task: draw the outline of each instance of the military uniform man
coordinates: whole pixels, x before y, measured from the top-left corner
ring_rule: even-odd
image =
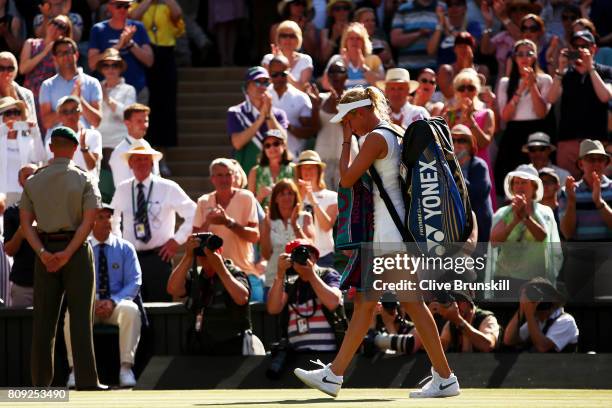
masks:
[[[54,367],[53,356],[58,317],[63,296],[66,291],[70,315],[70,328],[75,359],[74,364],[77,389],[108,389],[98,382],[93,346],[92,327],[94,292],[94,267],[92,249],[87,241],[97,210],[101,205],[100,193],[87,172],[77,167],[71,160],[78,146],[78,139],[72,128],[58,127],[52,131],[50,147],[54,157],[48,166],[41,169],[26,182],[20,204],[20,221],[25,236],[37,256],[34,272],[34,307],[31,364],[33,386],[48,387],[52,383]]]

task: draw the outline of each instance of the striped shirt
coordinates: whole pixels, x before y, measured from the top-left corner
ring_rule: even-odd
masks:
[[[337,347],[335,335],[333,329],[330,325],[323,311],[323,306],[318,299],[309,299],[308,301],[296,305],[291,303],[289,306],[289,315],[288,336],[289,342],[295,350],[335,351]],[[335,270],[327,269],[329,271],[321,274],[321,278],[328,286],[338,288],[340,276]],[[298,330],[300,318],[307,320],[307,333],[300,334]]]
[[[576,229],[570,241],[608,241],[612,239],[612,229],[607,226],[603,219],[592,198],[592,192],[587,185],[584,179],[577,182],[576,189]],[[612,206],[612,183],[606,176],[602,176],[601,187],[601,192],[603,200],[610,206]],[[564,187],[560,193],[559,204],[559,213],[561,220],[565,214],[567,207],[567,195]]]
[[[410,0],[400,6],[394,16],[392,22],[392,30],[397,29],[401,29],[405,34],[417,32],[422,29],[428,29],[433,33],[438,23],[438,18],[435,12],[437,5],[437,1],[435,0],[428,6],[423,6],[418,3],[418,0]],[[429,56],[427,53],[427,44],[430,36],[422,36],[410,45],[406,47],[399,48],[398,66],[405,69],[418,70],[426,67],[433,68],[436,66],[436,56]]]

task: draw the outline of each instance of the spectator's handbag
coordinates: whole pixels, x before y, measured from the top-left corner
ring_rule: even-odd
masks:
[[[243,341],[242,356],[252,355],[266,355],[265,349],[260,339],[249,329],[244,332]]]

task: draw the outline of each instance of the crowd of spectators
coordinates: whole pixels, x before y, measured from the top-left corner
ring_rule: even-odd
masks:
[[[73,130],[79,141],[73,160],[95,180],[108,207],[100,212],[91,241],[103,282],[96,305],[97,320],[120,325],[122,384],[134,384],[129,372],[139,338],[134,332],[138,314],[134,301],[140,295],[145,302],[168,301],[194,293],[189,267],[198,266],[203,303],[196,312],[196,332],[208,307],[225,307],[238,323],[215,332],[205,329],[199,350],[232,354],[242,347],[242,337],[227,339],[223,333],[248,330],[248,302],[266,302],[269,314],[288,313],[286,334],[295,349],[336,350],[334,319],[327,315],[343,304],[339,284],[345,255],[334,248],[342,125],[331,121],[342,92],[356,86],[381,88],[388,102],[391,125],[404,131],[412,122],[433,116],[444,116],[451,130],[455,152],[465,179],[478,228],[478,241],[489,244],[488,278],[509,279],[512,288],[522,292],[519,311],[503,331],[492,313],[480,309],[470,294],[458,293],[452,302],[432,301],[429,308],[446,322],[441,329],[443,344],[448,350],[486,352],[523,343],[537,351],[568,350],[576,345],[577,327],[562,307],[567,295],[591,299],[598,294],[592,282],[603,260],[596,255],[588,259],[588,271],[579,276],[576,267],[563,274],[564,260],[560,242],[608,242],[612,237],[612,185],[609,179],[612,84],[612,3],[605,0],[281,0],[277,2],[278,19],[252,25],[254,42],[263,37],[266,48],[246,61],[259,64],[245,70],[242,103],[227,108],[227,135],[235,157],[214,159],[208,171],[214,189],[194,202],[177,183],[167,178],[169,170],[162,159],[167,148],[177,145],[177,67],[195,51],[203,58],[214,37],[222,66],[235,65],[243,22],[249,13],[256,18],[255,3],[242,0],[207,2],[207,26],[198,26],[198,1],[179,0],[0,1],[0,208],[4,214],[2,262],[12,256],[11,293],[0,293],[6,303],[21,307],[32,305],[33,254],[18,223],[17,205],[28,177],[52,158],[49,146],[51,132],[61,126]],[[420,341],[399,307],[380,307],[381,322],[374,322],[370,342],[380,349],[411,353],[420,349]],[[120,271],[131,281],[109,274],[107,261],[122,256],[135,260]],[[191,233],[211,233],[223,239],[222,252],[210,247],[196,252],[205,242]],[[553,302],[535,302],[527,291],[545,293]],[[183,247],[186,252],[174,270],[172,260]],[[297,260],[299,249],[307,251],[305,259]],[[212,318],[222,326],[223,315]],[[183,219],[177,230],[176,214]]]

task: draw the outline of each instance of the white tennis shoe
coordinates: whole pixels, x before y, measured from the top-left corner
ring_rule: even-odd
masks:
[[[460,388],[457,377],[453,373],[447,378],[443,378],[431,367],[432,376],[427,378],[423,381],[430,380],[418,391],[414,391],[409,394],[410,398],[435,398],[456,396],[460,394]]]
[[[335,398],[338,394],[341,388],[343,381],[343,377],[335,375],[331,370],[331,363],[326,365],[317,359],[316,361],[310,360],[313,363],[321,366],[323,368],[309,371],[298,368],[294,369],[294,374],[309,387],[319,390]]]

